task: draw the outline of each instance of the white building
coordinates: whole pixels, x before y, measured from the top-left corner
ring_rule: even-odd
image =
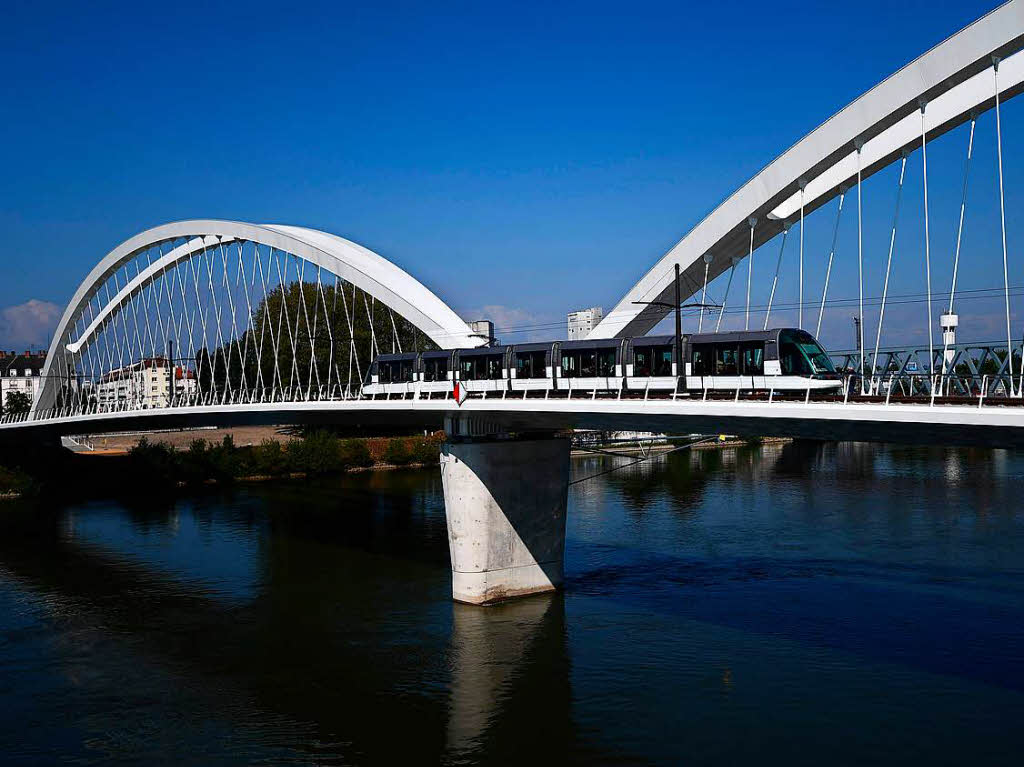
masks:
[[[9,395],[14,392],[20,392],[26,394],[33,403],[42,383],[41,370],[45,362],[46,352],[34,352],[27,351],[21,354],[0,351],[0,404],[6,405]]]
[[[477,320],[468,323],[474,335],[485,339],[487,345],[492,345],[495,343],[493,322],[486,320]]]
[[[171,403],[172,385],[172,369],[165,357],[146,359],[103,375],[97,382],[94,388],[96,401],[101,411],[115,406],[143,409],[168,407]],[[194,371],[185,371],[180,366],[173,368],[173,391],[175,399],[195,394],[198,388]]]
[[[584,340],[590,332],[601,320],[603,316],[603,308],[599,306],[575,311],[568,314],[568,340]]]

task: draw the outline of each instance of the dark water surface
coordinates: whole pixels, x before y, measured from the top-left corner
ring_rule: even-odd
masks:
[[[451,604],[443,499],[436,469],[357,475],[322,482],[255,485],[170,500],[159,495],[54,508],[0,504],[0,758],[10,763],[405,763],[778,764],[1021,764],[1024,741],[1024,453],[801,443],[674,455],[571,487],[564,596],[541,596],[487,610]],[[574,459],[574,476],[589,476],[621,458]]]

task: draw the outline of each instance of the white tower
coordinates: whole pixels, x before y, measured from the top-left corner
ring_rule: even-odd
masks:
[[[958,315],[954,313],[943,313],[940,318],[940,324],[943,334],[943,343],[945,351],[943,362],[943,372],[949,372],[949,368],[955,355],[953,347],[956,342],[956,329],[958,326]]]

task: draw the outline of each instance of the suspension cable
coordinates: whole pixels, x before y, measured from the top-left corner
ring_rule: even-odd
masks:
[[[749,330],[749,320],[750,298],[753,263],[754,237],[754,231],[757,221],[756,217],[752,217],[747,220],[750,227],[750,238],[748,260],[746,300],[745,317],[745,330]]]
[[[779,252],[777,259],[777,263],[770,294],[765,317],[763,330],[767,330],[774,296],[775,294],[783,255],[790,225],[787,221],[783,227],[783,235]]]
[[[846,190],[841,188],[831,247],[829,255],[818,320],[816,328],[815,337],[819,337],[830,278],[831,269],[833,264],[841,215],[845,198]]]
[[[1007,336],[1007,351],[1011,396],[1013,385],[1013,355],[1010,312],[1008,278],[1007,248],[1005,214],[1001,130],[1000,102],[998,80],[998,66],[1001,60],[997,57],[993,57],[993,64],[995,95],[995,106],[997,137],[998,176],[999,184],[1000,206],[1004,285],[1005,313]]]
[[[902,158],[895,207],[890,237],[890,243],[882,295],[874,352],[872,360],[872,377],[877,373],[877,359],[884,317],[884,313],[894,250],[894,246],[907,160],[907,155],[904,151]]]
[[[976,123],[976,116],[972,111],[967,154],[964,169],[962,188],[962,194],[954,256],[949,301],[947,314],[953,315],[959,261],[961,246],[970,171]],[[945,332],[943,338],[944,343],[942,359],[942,371],[945,375],[947,371],[948,338]]]
[[[799,275],[798,318],[798,327],[803,329],[804,266],[804,206],[806,183],[802,178],[799,182],[800,192],[800,228],[799,251]]]
[[[861,391],[864,394],[863,383],[865,371],[864,336],[864,301],[863,278],[863,252],[862,229],[862,176],[861,153],[863,143],[859,138],[856,143],[857,171],[857,209],[858,267],[859,297],[859,320],[858,324],[860,357]]]
[[[930,271],[930,243],[928,193],[926,135],[925,110],[927,105],[923,100],[920,105],[921,117],[921,135],[922,157],[924,223],[926,282],[927,298],[930,375],[932,382],[930,386],[934,385],[934,371],[935,367],[933,335],[933,326]]]
[[[702,331],[703,318],[705,305],[706,305],[709,268],[712,258],[710,253],[706,253],[703,258],[704,262],[704,280],[698,327],[698,334]]]
[[[735,256],[732,260],[732,264],[726,288],[725,296],[721,305],[717,322],[715,332],[719,332],[720,325],[725,311],[730,290],[737,264],[739,260]]]

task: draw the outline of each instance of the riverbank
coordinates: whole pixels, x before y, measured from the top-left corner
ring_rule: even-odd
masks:
[[[73,451],[53,446],[27,445],[0,455],[0,499],[7,500],[31,495],[73,499],[88,497],[119,496],[171,491],[180,488],[292,478],[437,465],[444,435],[440,432],[424,436],[408,436],[340,438],[326,431],[287,433],[283,439],[266,438],[257,444],[237,445],[232,434],[226,434],[216,443],[198,436],[201,432],[184,432],[191,437],[186,447],[179,432],[174,440],[164,438],[164,434],[124,435],[135,443],[129,449],[80,449]]]
[[[425,436],[359,437],[341,438],[323,430],[307,433],[285,427],[240,428],[232,430],[198,430],[160,433],[113,435],[102,445],[96,442],[72,451],[53,448],[26,449],[18,453],[0,456],[0,501],[38,495],[72,498],[170,490],[209,485],[264,482],[278,479],[297,480],[324,475],[437,466],[444,435],[441,431]],[[616,445],[606,451],[624,456],[657,455],[677,448],[677,443],[666,442],[649,445]],[[695,450],[729,449],[749,445],[752,441],[722,436],[718,439],[691,446]],[[793,440],[768,438],[754,441],[760,444],[783,444]],[[593,455],[593,451],[573,451],[573,457]],[[249,440],[246,444],[238,444],[236,436]],[[220,435],[220,440],[208,440],[207,436]]]

